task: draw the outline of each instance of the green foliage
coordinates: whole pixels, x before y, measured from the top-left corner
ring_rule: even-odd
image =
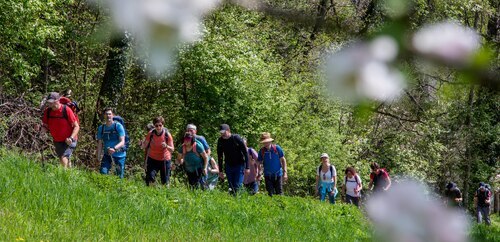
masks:
[[[340,205],[333,206],[313,200],[301,198],[279,197],[271,198],[265,195],[248,196],[244,194],[235,198],[227,194],[216,191],[212,192],[188,191],[182,187],[175,187],[167,189],[158,187],[145,187],[142,182],[131,180],[120,180],[112,176],[106,176],[78,169],[65,170],[58,166],[49,165],[42,167],[29,157],[22,157],[17,154],[0,149],[0,185],[0,239],[5,240],[107,240],[178,240],[186,241],[199,240],[287,240],[308,241],[341,240],[367,241],[371,238],[370,228],[360,211],[352,206]]]

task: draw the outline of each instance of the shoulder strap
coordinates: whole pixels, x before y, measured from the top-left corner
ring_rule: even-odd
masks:
[[[274,150],[275,154],[279,154],[277,149],[277,145],[275,144],[271,144],[271,148]]]
[[[319,165],[318,170],[318,176],[319,174],[320,176],[321,170],[322,165]]]
[[[330,163],[329,169],[330,169],[331,176],[333,177],[333,167]]]
[[[169,132],[167,128],[163,128],[163,132],[165,143],[169,142],[168,141]]]
[[[117,123],[118,122],[114,121],[114,128],[116,133],[118,133],[117,127]]]
[[[63,118],[69,121],[67,113],[67,108],[68,108],[66,104],[63,104],[62,112]]]

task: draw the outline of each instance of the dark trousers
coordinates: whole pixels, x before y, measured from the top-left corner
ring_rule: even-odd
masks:
[[[283,194],[282,183],[282,176],[265,176],[266,189],[268,192],[269,196],[277,195],[281,195]]]
[[[231,189],[230,193],[234,195],[241,187],[243,182],[244,174],[244,166],[242,165],[236,165],[234,166],[226,165],[225,169],[226,175],[230,189]]]
[[[205,182],[203,174],[203,170],[202,168],[198,168],[196,171],[192,172],[186,171],[186,172],[188,179],[189,186],[193,189],[204,188],[204,184]]]
[[[257,193],[259,189],[259,185],[258,181],[253,181],[255,182],[251,182],[247,184],[244,184],[245,187],[249,193],[253,195]]]
[[[486,224],[489,225],[491,224],[491,221],[489,215],[490,210],[490,206],[477,206],[477,214],[476,212],[477,219],[477,223],[481,223],[483,218],[484,218]]]
[[[168,184],[170,179],[171,171],[171,162],[170,160],[164,161],[160,161],[153,159],[149,156],[147,160],[146,179],[146,185],[150,186],[150,183],[155,182],[155,178],[157,173],[160,172],[160,177],[162,184]]]
[[[346,203],[354,204],[356,207],[360,207],[359,206],[360,197],[353,197],[349,195],[346,194]]]

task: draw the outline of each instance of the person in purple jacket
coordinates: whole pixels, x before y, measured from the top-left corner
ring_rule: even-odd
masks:
[[[259,174],[259,166],[257,162],[258,156],[257,152],[252,148],[248,147],[247,140],[246,138],[243,138],[244,143],[246,148],[247,148],[248,156],[249,167],[250,169],[245,172],[244,177],[243,183],[248,192],[253,195],[259,192],[259,181],[256,176]]]

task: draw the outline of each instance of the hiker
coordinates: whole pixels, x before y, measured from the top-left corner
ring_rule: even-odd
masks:
[[[249,166],[250,169],[246,172],[244,174],[243,184],[250,194],[254,195],[254,194],[258,193],[259,189],[259,179],[258,181],[257,176],[259,173],[259,164],[257,163],[258,155],[256,151],[251,147],[248,147],[247,141],[246,138],[243,138],[243,141],[246,148],[247,149]]]
[[[280,146],[272,143],[273,140],[269,132],[263,132],[260,138],[260,142],[263,146],[258,154],[258,160],[263,168],[266,187],[269,196],[276,195],[283,195],[283,182],[286,182],[288,178],[287,173],[287,169],[286,160],[284,156],[284,152]]]
[[[124,178],[125,163],[126,157],[125,130],[124,126],[120,123],[113,120],[114,116],[114,111],[110,108],[105,108],[103,111],[103,115],[105,120],[105,124],[99,125],[96,136],[97,142],[97,157],[98,161],[102,155],[100,171],[101,174],[108,174],[112,166],[112,163],[115,163],[116,169],[116,173],[120,178]]]
[[[486,224],[487,225],[491,225],[491,221],[489,215],[490,211],[491,193],[490,189],[488,187],[484,182],[480,182],[479,187],[475,193],[474,198],[474,205],[476,208],[477,223],[480,224],[482,221],[483,216]]]
[[[78,134],[80,128],[78,120],[72,110],[68,107],[60,103],[60,95],[56,92],[50,92],[45,101],[47,106],[44,110],[44,113],[42,119],[42,133],[46,133],[48,129],[53,139],[56,153],[59,158],[60,163],[63,167],[67,168],[71,167],[70,158],[77,144]]]
[[[462,194],[460,190],[456,185],[455,183],[451,182],[449,182],[446,186],[445,195],[446,199],[445,200],[445,204],[451,207],[461,207],[462,205]]]
[[[355,168],[353,167],[349,167],[345,169],[345,174],[343,190],[345,195],[346,195],[345,199],[346,203],[353,204],[357,207],[359,208],[359,202],[360,202],[362,186],[361,179],[357,173]]]
[[[205,189],[212,190],[214,189],[217,184],[219,177],[219,170],[218,166],[213,157],[208,156],[209,160],[208,158],[207,174],[204,181]]]
[[[321,164],[316,171],[316,186],[317,190],[316,191],[320,196],[320,201],[324,201],[326,199],[326,195],[328,195],[329,201],[331,204],[335,204],[335,198],[338,192],[336,187],[337,181],[336,167],[331,164],[330,165],[329,156],[327,153],[322,153],[320,156]]]
[[[148,186],[155,181],[156,175],[159,171],[162,184],[167,185],[169,184],[171,169],[171,159],[174,148],[173,139],[167,128],[164,127],[165,119],[160,116],[153,119],[154,129],[148,132],[140,148],[145,149],[147,155],[146,166],[146,185]]]
[[[196,141],[193,134],[186,132],[183,140],[183,144],[178,150],[178,155],[176,161],[177,166],[184,164],[185,169],[190,187],[194,189],[199,188],[199,187],[204,188],[204,176],[207,176],[208,157],[201,143]]]
[[[197,127],[193,124],[188,124],[186,127],[186,132],[188,132],[192,134],[195,138],[198,141],[202,144],[205,151],[209,157],[211,154],[211,150],[209,145],[204,136],[198,135],[197,134]]]
[[[371,170],[369,187],[370,191],[372,188],[374,192],[386,191],[390,188],[391,184],[391,180],[387,171],[379,166],[376,162],[373,162],[370,166]]]
[[[227,177],[230,190],[230,194],[236,195],[238,191],[241,187],[243,182],[244,175],[244,171],[249,169],[248,159],[248,155],[247,150],[242,139],[239,135],[235,134],[231,134],[230,127],[226,124],[222,124],[220,127],[220,133],[221,135],[218,140],[217,145],[218,164],[220,170],[224,170]],[[219,178],[224,179],[225,177],[223,172],[219,172]]]

